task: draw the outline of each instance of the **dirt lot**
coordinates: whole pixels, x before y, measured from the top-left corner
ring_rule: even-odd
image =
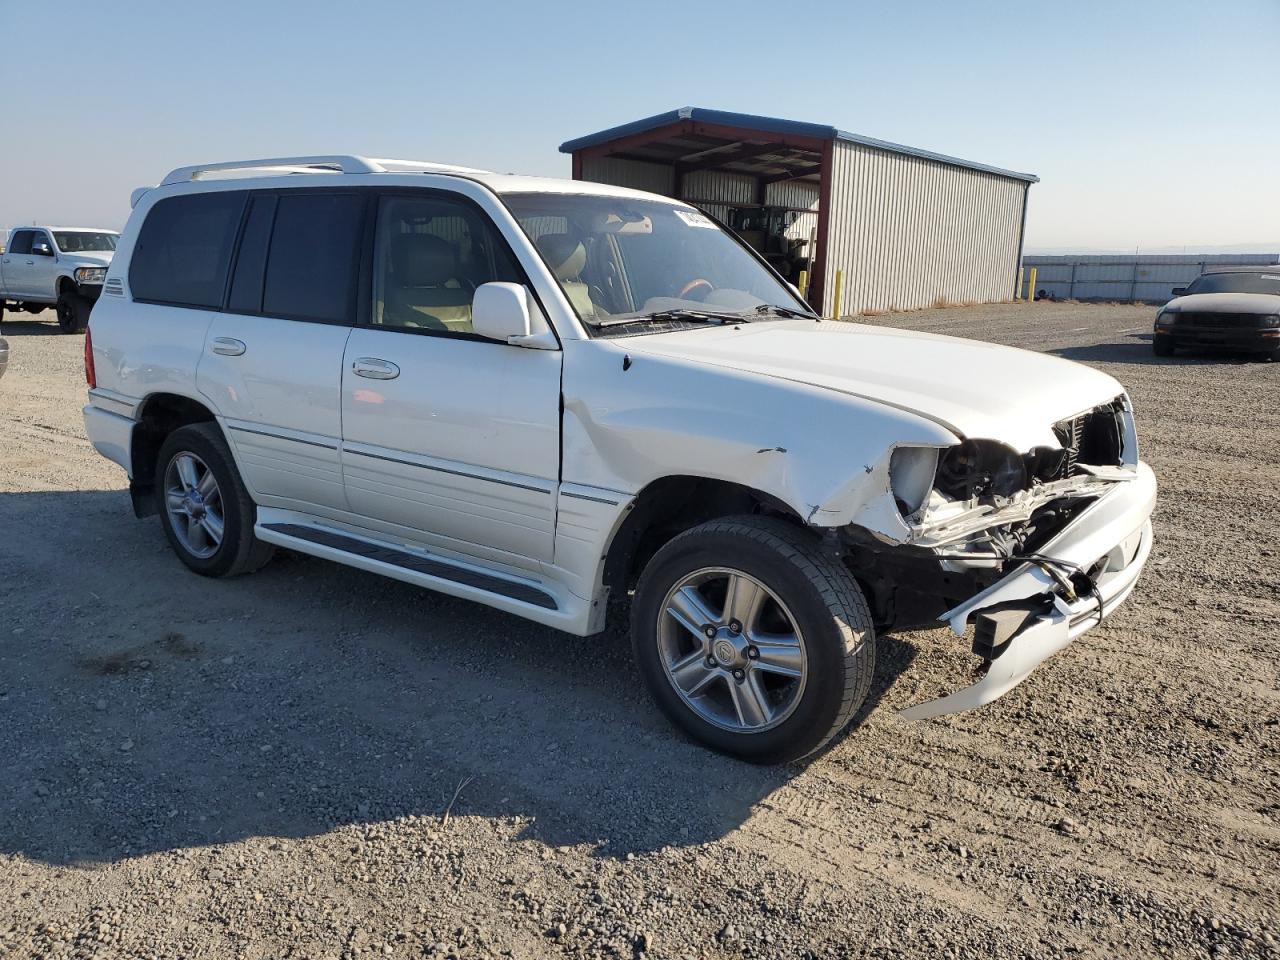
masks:
[[[760,770],[683,743],[639,690],[623,633],[582,641],[470,604],[316,560],[283,555],[253,578],[214,583],[189,574],[169,552],[157,522],[132,519],[121,471],[92,452],[82,434],[81,337],[59,336],[51,319],[5,323],[14,358],[0,397],[0,956],[309,957],[392,956],[837,957],[1280,956],[1280,406],[1280,365],[1225,358],[1156,360],[1149,349],[1150,308],[1040,304],[933,311],[896,316],[888,322],[1044,350],[1101,367],[1121,379],[1135,398],[1144,453],[1162,481],[1154,559],[1129,604],[1004,699],[975,714],[909,725],[894,710],[962,684],[967,644],[940,631],[882,638],[875,708],[863,726],[809,766]]]

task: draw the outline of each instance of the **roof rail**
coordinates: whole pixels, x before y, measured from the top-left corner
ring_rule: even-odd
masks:
[[[480,173],[485,172],[473,168],[416,161],[385,159],[372,159],[351,155],[324,155],[320,156],[287,157],[224,162],[183,167],[171,171],[161,182],[161,186],[204,179],[207,174],[238,171],[259,171],[270,174],[334,173],[355,174],[398,172]]]

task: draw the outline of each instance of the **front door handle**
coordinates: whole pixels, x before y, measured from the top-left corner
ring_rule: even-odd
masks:
[[[355,375],[371,379],[388,380],[398,377],[400,373],[400,369],[396,364],[376,358],[362,357],[353,361],[352,368]]]
[[[245,343],[237,339],[223,337],[213,338],[211,348],[214,353],[226,356],[239,356],[244,354],[247,348]]]

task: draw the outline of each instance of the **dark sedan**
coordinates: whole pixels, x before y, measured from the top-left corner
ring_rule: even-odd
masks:
[[[1230,268],[1204,273],[1184,289],[1174,289],[1175,297],[1161,309],[1155,321],[1153,348],[1157,356],[1172,356],[1177,348],[1218,348],[1261,353],[1280,361],[1280,264],[1273,267]]]

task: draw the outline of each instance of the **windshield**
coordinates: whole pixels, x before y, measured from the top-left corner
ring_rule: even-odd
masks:
[[[1225,273],[1201,275],[1186,290],[1186,294],[1231,293],[1248,293],[1280,295],[1280,265],[1274,271],[1253,273]]]
[[[595,328],[622,326],[629,321],[660,320],[754,319],[803,311],[807,317],[810,309],[747,250],[706,215],[690,207],[639,199],[539,193],[504,195],[504,201],[556,277],[580,319]]]
[[[116,233],[81,231],[54,231],[54,237],[60,251],[64,253],[91,252],[110,252],[116,250],[118,237]]]

